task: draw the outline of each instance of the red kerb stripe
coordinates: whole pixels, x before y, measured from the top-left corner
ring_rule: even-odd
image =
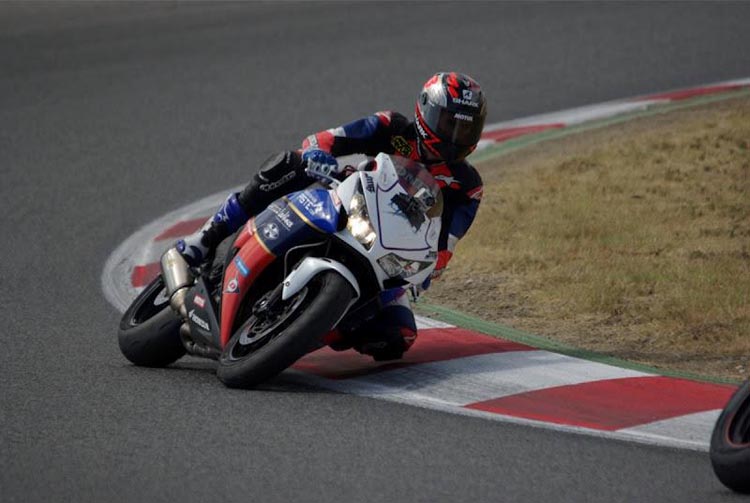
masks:
[[[445,328],[421,329],[414,344],[401,360],[390,362],[376,362],[369,356],[362,355],[353,350],[336,352],[326,347],[304,357],[294,365],[296,369],[332,379],[346,379],[422,363],[433,362],[491,353],[534,350],[529,346],[484,335],[464,329],[456,328]]]
[[[167,239],[171,239],[185,236],[191,234],[201,228],[208,218],[206,217],[205,217],[179,222],[171,226],[154,238],[154,241],[158,241]]]
[[[666,99],[676,101],[688,99],[693,97],[729,91],[741,89],[748,86],[738,85],[718,85],[720,86],[715,86],[692,89],[651,95],[637,99],[638,101],[646,99]]]
[[[156,262],[148,264],[135,266],[132,271],[131,276],[131,283],[133,287],[137,288],[145,286],[149,284],[160,272],[160,263]]]
[[[612,431],[693,413],[722,408],[735,390],[733,386],[698,382],[682,379],[657,376],[648,376],[598,381],[575,385],[570,385],[534,391],[467,405],[467,408],[518,417],[601,430]]]
[[[503,142],[517,137],[540,132],[551,129],[557,129],[565,127],[565,124],[559,123],[552,124],[544,124],[519,127],[502,129],[486,132],[482,135],[482,139],[487,140],[493,140],[497,142]]]

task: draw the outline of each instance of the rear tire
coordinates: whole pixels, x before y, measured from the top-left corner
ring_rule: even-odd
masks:
[[[313,278],[303,290],[285,302],[285,318],[279,321],[279,327],[270,330],[257,349],[242,345],[242,334],[249,335],[248,322],[243,324],[233,335],[222,353],[217,370],[217,377],[227,386],[233,388],[251,388],[277,375],[290,366],[301,357],[321,346],[322,337],[336,324],[346,311],[355,295],[353,288],[340,274],[330,271],[325,271]]]
[[[710,452],[711,461],[715,474],[724,485],[736,492],[750,494],[750,380],[747,380],[733,395],[719,417],[712,433]]]
[[[165,288],[161,274],[149,284],[139,295],[124,314],[121,320],[118,333],[118,341],[121,352],[130,361],[136,365],[150,367],[163,367],[172,363],[183,356],[186,352],[179,335],[179,328],[182,322],[169,305],[169,301],[165,296]]]

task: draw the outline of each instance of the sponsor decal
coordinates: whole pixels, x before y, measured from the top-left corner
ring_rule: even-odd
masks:
[[[227,287],[224,293],[232,294],[237,293],[239,293],[239,283],[237,277],[231,279],[227,285]]]
[[[409,157],[413,150],[411,146],[406,139],[402,136],[395,136],[391,139],[391,143],[395,150],[401,155],[405,157]]]
[[[294,222],[291,217],[291,211],[288,207],[279,205],[274,203],[267,208],[276,215],[276,219],[287,229],[293,228]]]
[[[461,120],[467,121],[469,122],[473,122],[473,117],[468,115],[457,113],[455,115],[454,113],[454,118]]]
[[[375,188],[373,179],[371,175],[367,174],[365,174],[366,186],[366,190],[369,192],[375,192]]]
[[[238,256],[234,258],[234,262],[241,275],[246,278],[250,273],[250,269],[239,256]]]
[[[421,123],[421,120],[416,120],[415,123],[418,131],[421,137],[427,139],[430,137],[423,127]]]
[[[280,179],[274,182],[259,185],[259,189],[265,192],[269,192],[282,186],[286,183],[293,179],[296,175],[296,171],[290,171],[290,172],[281,177]]]
[[[266,223],[262,228],[262,232],[263,236],[269,240],[276,240],[279,236],[279,229],[277,225],[273,223]]]
[[[206,331],[210,332],[210,327],[208,323],[197,315],[195,314],[195,310],[190,310],[188,314],[189,319],[202,329]]]
[[[196,294],[193,300],[194,304],[196,305],[202,309],[205,307],[205,302],[206,302],[205,298],[197,294]]]
[[[471,90],[463,90],[462,92],[464,100],[470,100],[473,98],[473,94]]]
[[[394,214],[406,218],[415,230],[419,232],[420,226],[425,222],[426,218],[422,209],[419,203],[415,198],[403,193],[399,193],[391,198],[391,206],[394,210]]]
[[[452,176],[440,175],[434,175],[434,177],[440,186],[447,186],[455,189],[459,187],[460,183],[456,178]]]
[[[452,100],[454,104],[458,104],[475,108],[479,108],[479,104],[474,102],[470,100],[459,98],[452,98]]]
[[[328,216],[324,210],[324,205],[323,201],[311,199],[308,195],[304,193],[300,193],[296,199],[296,202],[299,202],[305,209],[309,213],[314,216],[324,218],[328,218]]]

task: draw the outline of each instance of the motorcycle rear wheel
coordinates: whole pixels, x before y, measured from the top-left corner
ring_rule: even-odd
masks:
[[[124,314],[121,320],[118,333],[118,341],[121,352],[130,361],[136,365],[150,367],[163,367],[172,363],[182,357],[186,352],[179,335],[179,328],[182,322],[174,311],[169,307],[169,301],[166,297],[163,278],[160,274],[137,297]]]
[[[724,485],[736,492],[750,494],[750,380],[747,380],[733,395],[717,420],[711,437],[710,454],[711,461],[715,474]]]
[[[327,270],[314,278],[298,293],[286,301],[278,318],[269,323],[266,331],[261,330],[253,331],[252,317],[235,332],[222,352],[217,370],[217,376],[227,386],[233,388],[252,388],[279,374],[304,355],[320,347],[322,338],[342,318],[355,294],[353,288],[340,274]]]

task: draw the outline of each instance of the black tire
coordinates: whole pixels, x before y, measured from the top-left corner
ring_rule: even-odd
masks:
[[[355,294],[351,285],[338,273],[331,271],[325,271],[314,277],[303,290],[285,302],[285,310],[284,319],[279,319],[277,328],[270,328],[260,340],[257,348],[242,345],[241,338],[244,329],[251,327],[252,319],[245,323],[234,333],[219,359],[217,375],[226,386],[233,388],[251,388],[279,374],[304,355],[321,346],[322,338],[344,314]]]
[[[719,417],[712,433],[710,452],[711,461],[715,474],[724,485],[736,492],[750,494],[750,380],[744,383],[733,395]]]
[[[179,332],[181,321],[170,307],[168,301],[163,294],[164,288],[164,283],[161,274],[149,284],[139,295],[124,314],[121,320],[118,333],[118,341],[121,352],[130,361],[136,365],[150,367],[163,367],[172,363],[185,354],[185,349],[180,339]]]

